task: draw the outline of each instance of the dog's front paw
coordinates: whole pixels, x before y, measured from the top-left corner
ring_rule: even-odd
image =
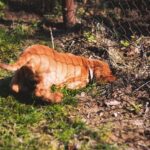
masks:
[[[53,94],[53,102],[56,103],[60,103],[62,101],[63,95],[62,93],[56,92],[54,93]]]

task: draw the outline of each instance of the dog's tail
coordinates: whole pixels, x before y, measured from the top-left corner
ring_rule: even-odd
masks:
[[[32,57],[28,54],[30,53],[26,53],[22,54],[19,58],[14,64],[10,64],[0,63],[0,68],[3,69],[14,72],[15,71],[19,69],[27,63],[31,58]]]

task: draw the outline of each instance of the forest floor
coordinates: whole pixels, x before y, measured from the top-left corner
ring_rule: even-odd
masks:
[[[64,89],[65,96],[62,104],[46,104],[33,98],[27,99],[21,99],[11,94],[9,90],[9,82],[13,74],[0,69],[0,150],[14,149],[23,149],[49,150],[66,149],[70,150],[81,149],[86,150],[90,149],[123,150],[146,150],[150,149],[150,62],[150,36],[133,36],[128,40],[116,40],[106,34],[105,26],[99,25],[87,12],[85,19],[82,20],[82,24],[71,30],[65,30],[61,28],[61,24],[58,23],[61,19],[41,17],[31,13],[21,12],[14,12],[7,9],[1,13],[0,26],[0,60],[9,63],[13,63],[24,48],[36,43],[47,45],[52,47],[52,43],[51,30],[52,30],[54,46],[56,50],[63,52],[69,52],[78,55],[100,59],[109,63],[114,74],[118,79],[112,84],[97,85],[94,83],[89,85],[85,88],[78,91],[69,91]]]

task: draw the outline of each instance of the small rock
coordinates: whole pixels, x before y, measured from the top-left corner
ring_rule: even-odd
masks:
[[[81,94],[81,97],[85,97],[86,95],[86,93],[85,92],[81,92],[80,96]]]
[[[119,113],[115,112],[113,113],[114,117],[117,117],[119,115],[117,114]]]
[[[108,106],[113,106],[120,105],[120,102],[115,100],[111,100],[109,101],[105,101],[105,104]]]

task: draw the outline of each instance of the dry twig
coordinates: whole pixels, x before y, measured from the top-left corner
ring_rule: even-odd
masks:
[[[49,28],[51,41],[52,46],[53,50],[55,48],[54,44],[54,40],[52,31],[51,27]]]
[[[150,83],[150,81],[147,81],[147,82],[143,84],[139,87],[133,91],[133,93],[137,91],[149,83]]]

